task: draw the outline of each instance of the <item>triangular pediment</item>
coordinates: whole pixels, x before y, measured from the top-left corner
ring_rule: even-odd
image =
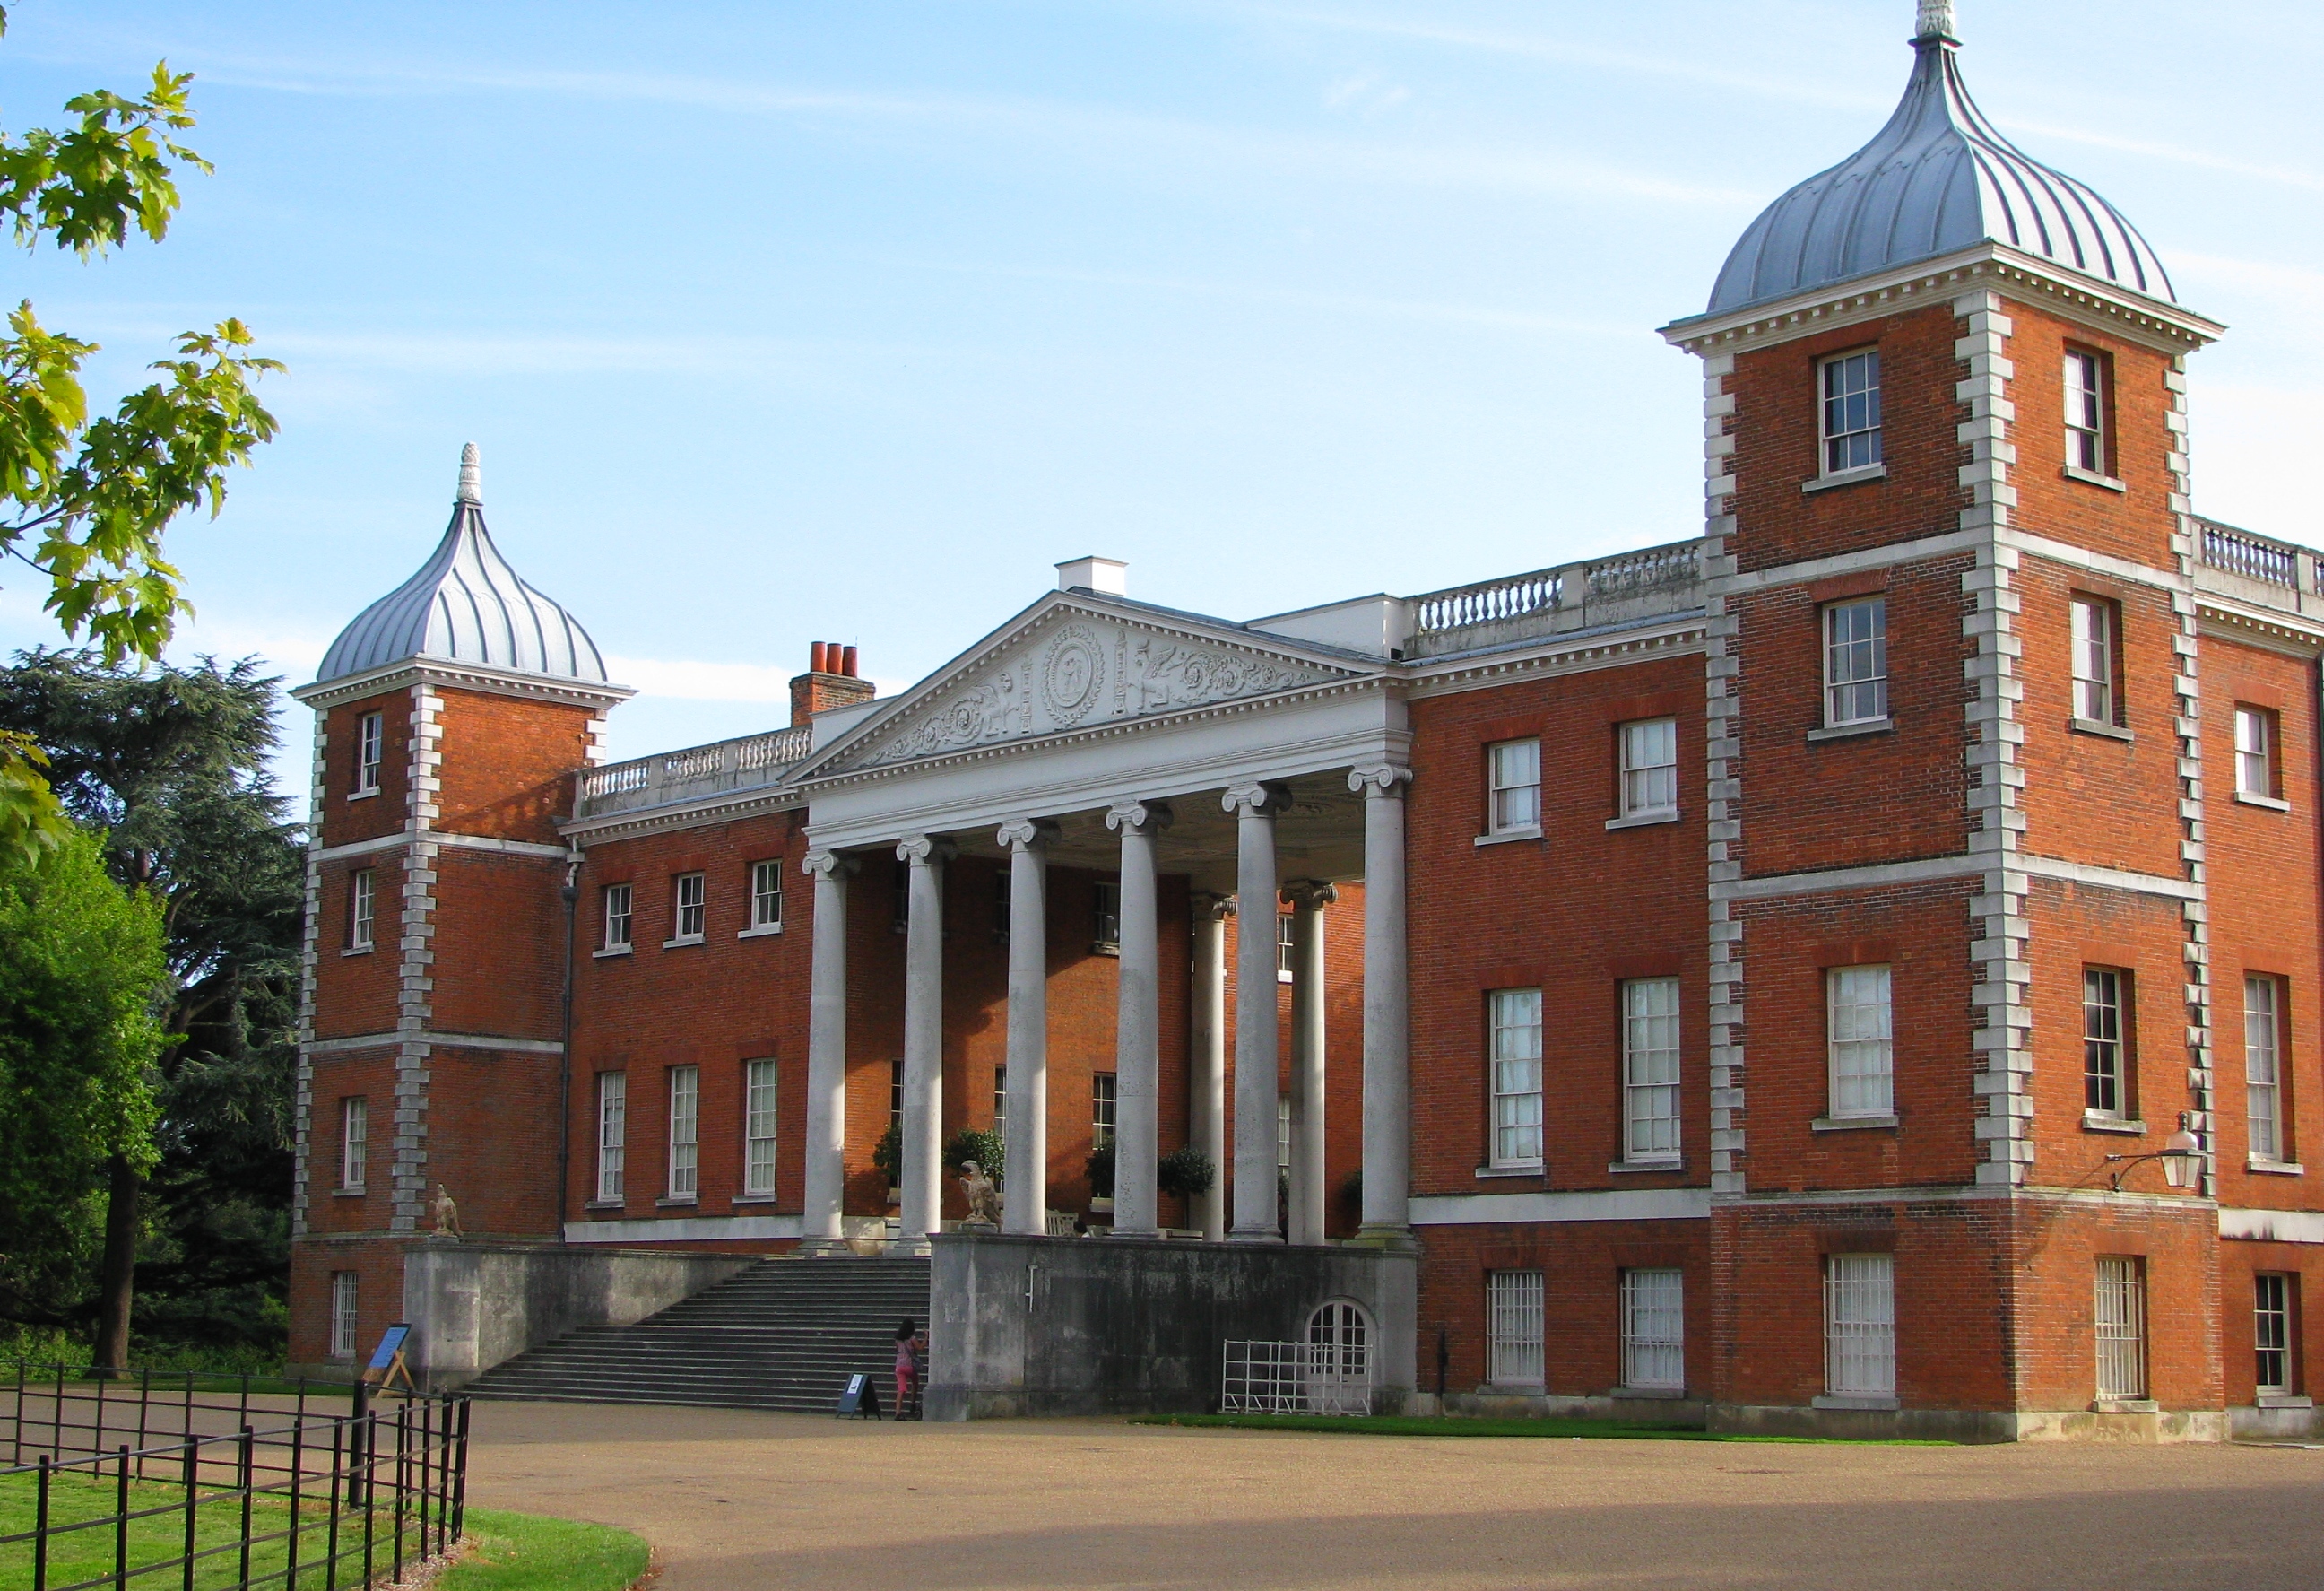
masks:
[[[1376,671],[1359,661],[1231,624],[1061,593],[1047,597],[836,741],[800,772],[805,777],[866,770],[1098,728],[1262,697],[1286,694]]]

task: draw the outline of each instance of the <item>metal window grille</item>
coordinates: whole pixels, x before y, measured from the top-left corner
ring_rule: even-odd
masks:
[[[2262,709],[2238,707],[2236,711],[2236,791],[2272,800],[2275,795],[2273,731],[2269,713]]]
[[[1895,1389],[1894,1259],[1888,1254],[1834,1254],[1827,1257],[1825,1289],[1826,1375],[1828,1392],[1839,1395],[1893,1395]]]
[[[1489,749],[1489,832],[1499,834],[1536,829],[1540,823],[1540,744],[1537,738],[1499,743]]]
[[[1332,1350],[1325,1363],[1309,1343],[1228,1339],[1223,1345],[1221,1410],[1226,1413],[1363,1415],[1371,1411],[1369,1348]]]
[[[2077,597],[2071,604],[2071,643],[2075,716],[2104,724],[2116,723],[2116,617],[2113,604],[2101,599]]]
[[[2085,1103],[2088,1112],[2116,1117],[2124,1114],[2122,1049],[2121,975],[2110,970],[2086,969],[2084,982],[2085,1052]]]
[[[774,1059],[750,1060],[746,1068],[745,1135],[745,1193],[753,1196],[770,1196],[776,1191],[778,1065]]]
[[[994,1078],[992,1101],[993,1133],[1001,1141],[1005,1150],[1007,1142],[1007,1068],[1005,1065],[997,1065],[994,1069]]]
[[[1489,1348],[1488,1379],[1496,1385],[1541,1386],[1545,1379],[1544,1275],[1539,1270],[1490,1272],[1488,1276]]]
[[[2147,1395],[2144,1345],[2144,1302],[2141,1263],[2135,1258],[2107,1257],[2097,1260],[2095,1302],[2098,1397],[2106,1400],[2138,1400]]]
[[[626,1073],[617,1071],[599,1073],[597,1107],[597,1160],[596,1198],[603,1202],[620,1202],[624,1197],[626,1122]]]
[[[2282,1158],[2280,1108],[2280,1059],[2277,982],[2271,976],[2247,976],[2245,985],[2245,1005],[2247,1144],[2249,1154],[2266,1159]]]
[[[2068,350],[2063,360],[2065,438],[2067,463],[2095,474],[2106,474],[2107,456],[2105,439],[2102,358],[2098,354],[2079,350]]]
[[[698,1139],[699,1067],[684,1066],[670,1068],[669,1075],[669,1133],[668,1194],[673,1198],[693,1198],[698,1191]]]
[[[1867,467],[1882,462],[1879,356],[1876,349],[1828,360],[1822,366],[1821,426],[1824,441],[1824,466],[1826,474]]]
[[[2290,1290],[2287,1277],[2280,1273],[2258,1273],[2255,1278],[2255,1391],[2264,1395],[2285,1395],[2291,1393],[2291,1334]]]
[[[350,911],[348,945],[351,949],[368,949],[374,947],[376,873],[371,869],[362,869],[352,874],[350,879]]]
[[[335,1359],[351,1359],[356,1355],[358,1340],[359,1273],[353,1272],[336,1272],[331,1274],[330,1355]]]
[[[1116,1078],[1112,1073],[1093,1073],[1092,1078],[1093,1148],[1102,1147],[1112,1142],[1115,1129]]]
[[[700,872],[678,875],[675,881],[676,903],[674,937],[680,939],[699,939],[704,936],[706,920],[706,877]]]
[[[341,1142],[340,1189],[348,1191],[361,1191],[365,1188],[367,1176],[367,1096],[345,1096],[341,1103],[342,1128]]]
[[[1833,968],[1827,972],[1831,1114],[1836,1117],[1886,1115],[1894,1110],[1891,969],[1885,966]]]
[[[1629,1389],[1662,1391],[1683,1390],[1685,1382],[1683,1355],[1683,1286],[1682,1271],[1676,1268],[1628,1269],[1622,1272],[1623,1368],[1624,1385]]]
[[[1542,1000],[1539,989],[1495,990],[1490,995],[1490,1075],[1492,1117],[1491,1162],[1497,1166],[1537,1164],[1542,1159]]]
[[[624,883],[606,886],[603,892],[604,911],[604,948],[610,950],[628,948],[632,941],[632,885]]]
[[[1832,605],[1824,609],[1827,725],[1834,726],[1880,720],[1888,716],[1885,597]]]
[[[1674,812],[1677,807],[1677,757],[1675,719],[1664,718],[1625,724],[1621,729],[1621,815],[1626,816],[1649,816]]]
[[[383,756],[383,717],[379,712],[363,715],[359,723],[357,756],[354,788],[356,793],[367,793],[380,789],[380,772]]]
[[[1094,943],[1111,948],[1119,944],[1120,934],[1120,895],[1119,883],[1100,880],[1093,887],[1093,929]]]
[[[1622,984],[1625,1140],[1625,1160],[1637,1161],[1676,1159],[1680,1152],[1680,991],[1677,978],[1631,979]]]
[[[1291,1161],[1293,1133],[1292,1129],[1293,1101],[1287,1096],[1278,1095],[1277,1113],[1277,1160],[1279,1172],[1287,1172]]]
[[[783,919],[782,864],[779,859],[753,864],[752,874],[752,906],[751,927],[754,929],[779,928]]]

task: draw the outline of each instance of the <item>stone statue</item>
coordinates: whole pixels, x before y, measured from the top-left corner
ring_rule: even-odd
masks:
[[[459,1222],[456,1204],[449,1194],[447,1187],[439,1182],[438,1193],[432,1205],[436,1223],[433,1235],[439,1237],[460,1238],[465,1236]]]
[[[967,1225],[998,1228],[1001,1223],[1001,1210],[1000,1192],[994,1182],[982,1171],[976,1161],[967,1161],[961,1165],[962,1175],[958,1181],[968,1205]]]

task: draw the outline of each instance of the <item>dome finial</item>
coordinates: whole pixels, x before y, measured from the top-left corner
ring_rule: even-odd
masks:
[[[461,456],[456,502],[481,505],[480,485],[480,454],[476,444],[470,442],[464,444]]]
[[[1957,43],[1953,0],[1918,0],[1914,43],[1935,40]]]

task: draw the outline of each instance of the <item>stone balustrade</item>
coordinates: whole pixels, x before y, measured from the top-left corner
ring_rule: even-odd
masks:
[[[809,727],[803,726],[650,756],[585,771],[580,776],[575,817],[579,819],[686,802],[715,795],[773,785],[811,750]]]
[[[1414,659],[1442,656],[1614,624],[1688,612],[1702,607],[1701,541],[1695,539],[1425,594],[1411,599],[1414,627],[1406,654]]]

